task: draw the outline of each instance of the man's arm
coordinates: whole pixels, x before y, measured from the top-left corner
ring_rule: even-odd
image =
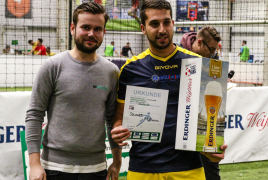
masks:
[[[33,153],[29,155],[30,174],[29,176],[30,180],[46,180],[46,175],[45,171],[40,162],[40,153]]]
[[[113,120],[113,128],[111,132],[112,138],[118,145],[123,146],[127,145],[128,143],[126,142],[122,142],[124,141],[130,136],[130,132],[127,128],[123,128],[122,126],[123,118],[124,107],[124,103],[120,103],[118,101],[117,104],[116,113]]]
[[[110,176],[111,178],[111,180],[118,180],[119,175],[120,171],[121,164],[122,158],[121,159],[122,153],[122,149],[120,148],[115,148],[111,149],[113,157],[113,161],[111,165],[109,166],[108,171],[106,178],[106,180],[110,180]]]
[[[45,172],[40,162],[40,151],[42,132],[42,124],[44,120],[46,110],[49,105],[50,99],[53,90],[52,74],[51,70],[53,65],[52,63],[48,63],[49,59],[41,66],[39,70],[33,85],[30,103],[27,111],[25,120],[26,124],[26,137],[27,147],[29,155],[30,165],[30,180],[34,179],[41,180],[45,179]]]
[[[106,112],[105,114],[106,118],[107,134],[108,138],[111,148],[113,156],[113,163],[109,166],[108,171],[106,178],[106,180],[109,180],[111,176],[111,180],[118,180],[121,164],[121,156],[122,152],[121,147],[120,147],[115,143],[111,137],[112,124],[113,118],[115,114],[116,102],[117,92],[118,78],[119,70],[116,66],[116,70],[111,74],[110,79],[113,83],[113,87],[107,99],[106,106]]]
[[[120,55],[123,56],[122,51],[124,50],[121,50]]]
[[[115,49],[114,51],[117,55],[118,56],[120,55],[118,53]]]
[[[25,52],[22,54],[26,55],[31,54],[35,51],[33,50],[32,50],[28,52]]]
[[[238,55],[239,57],[241,55],[243,51],[243,47],[241,47],[240,52]]]
[[[39,50],[36,54],[36,55],[40,55],[41,54],[41,50]]]
[[[130,50],[132,55],[133,57],[134,55],[132,51],[133,50]]]

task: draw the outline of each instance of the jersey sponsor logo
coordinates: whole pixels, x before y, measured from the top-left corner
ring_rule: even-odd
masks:
[[[178,68],[178,65],[167,65],[165,66],[155,66],[155,70],[168,69],[173,69]]]
[[[158,81],[161,82],[176,81],[178,81],[180,80],[180,75],[163,75],[159,76],[154,74],[151,78],[153,80],[151,81],[158,82]]]
[[[154,74],[151,78],[152,80],[152,81],[156,82],[159,81],[159,76]]]

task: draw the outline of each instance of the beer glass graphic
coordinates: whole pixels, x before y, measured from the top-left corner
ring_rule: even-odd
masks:
[[[203,152],[217,152],[216,135],[216,130],[217,118],[219,110],[221,105],[222,97],[222,88],[220,83],[215,81],[210,81],[207,85],[205,90],[204,97],[206,109],[207,117],[207,127],[205,143],[203,147]]]

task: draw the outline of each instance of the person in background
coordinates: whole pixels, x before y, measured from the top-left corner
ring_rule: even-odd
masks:
[[[34,42],[33,40],[28,40],[28,44],[32,46],[33,54],[33,55],[37,54],[38,50],[37,52],[35,49],[37,46],[37,41]],[[24,52],[23,54],[25,54]]]
[[[14,50],[10,48],[10,45],[6,45],[5,49],[3,49],[3,53],[6,54],[15,54],[15,51]]]
[[[56,54],[57,53],[54,53],[50,51],[50,47],[46,47],[46,55],[48,56],[52,56]]]
[[[214,56],[215,52],[218,47],[219,42],[221,39],[220,35],[214,27],[210,26],[204,26],[203,28],[198,31],[198,33],[195,32],[185,33],[181,39],[181,41],[180,46],[188,50],[200,55],[204,57],[210,58],[210,57]]]
[[[118,180],[119,173],[121,165],[121,149],[111,138],[110,132],[112,127],[112,120],[115,113],[119,68],[111,62],[106,60],[96,52],[102,43],[105,32],[105,25],[109,18],[103,6],[95,3],[83,3],[77,7],[73,13],[73,21],[70,28],[72,36],[74,36],[75,45],[72,50],[63,52],[48,58],[38,71],[32,90],[30,104],[26,114],[26,139],[29,156],[30,175],[30,180],[76,180],[80,179],[91,180]],[[106,136],[105,129],[105,122],[106,120],[107,131],[113,157],[113,162],[109,167],[107,172],[106,156],[105,151],[106,147],[105,140]],[[47,124],[42,142],[43,149],[40,160],[40,149],[42,133],[42,123],[47,112]]]
[[[215,55],[216,50],[219,46],[219,41],[221,40],[221,36],[220,35],[214,27],[210,26],[205,26],[197,32],[185,33],[182,38],[180,46],[195,53],[208,58],[219,59]],[[219,163],[217,162],[213,162],[205,156],[206,155],[201,154],[201,157],[205,172],[206,180],[220,180],[220,174]]]
[[[240,50],[240,53],[237,55],[240,56],[240,62],[247,62],[249,59],[249,54],[250,56],[249,51],[249,49],[247,45],[246,46],[247,42],[248,41],[244,40],[242,42],[242,46]]]
[[[153,143],[132,141],[132,146],[129,153],[130,156],[128,176],[128,180],[149,180],[174,179],[205,180],[205,175],[199,152],[175,150],[175,143],[177,122],[178,104],[178,99],[184,97],[179,97],[180,79],[180,74],[181,60],[187,58],[196,58],[201,56],[173,44],[173,36],[174,22],[172,19],[172,9],[170,3],[165,0],[146,0],[142,5],[140,17],[142,22],[141,29],[144,35],[146,35],[149,42],[149,48],[139,55],[127,60],[125,64],[121,69],[119,77],[119,83],[116,113],[114,119],[113,131],[111,131],[113,140],[120,145],[125,145],[128,143],[124,142],[130,135],[130,131],[126,128],[122,127],[123,116],[125,101],[126,89],[128,85],[159,89],[165,89],[169,91],[165,121],[161,142],[159,143]],[[222,159],[224,155],[204,153],[207,157],[213,161],[218,162]],[[158,67],[173,66],[177,68],[160,68]],[[227,147],[223,145],[221,148],[223,151]],[[200,45],[204,45],[202,41],[199,41]],[[217,49],[217,42],[214,48]]]
[[[105,54],[105,56],[113,56],[113,52],[115,52],[117,55],[118,57],[119,55],[117,51],[116,52],[114,45],[114,41],[111,41],[111,44],[107,45],[104,50]]]
[[[134,55],[130,46],[130,44],[131,43],[127,42],[126,46],[123,47],[120,53],[121,55],[122,56],[129,57],[128,52],[129,50],[131,53],[133,57]]]
[[[34,55],[46,55],[46,49],[44,45],[42,45],[43,39],[39,38],[37,41],[37,46],[35,47],[36,48],[28,52],[24,53],[26,55],[31,54],[35,51],[36,51],[38,52]]]

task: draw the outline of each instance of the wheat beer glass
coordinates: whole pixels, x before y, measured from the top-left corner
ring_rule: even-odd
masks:
[[[216,135],[216,130],[217,118],[219,110],[221,105],[222,97],[222,88],[220,83],[215,81],[210,81],[207,85],[205,90],[204,97],[206,109],[207,117],[207,127],[205,143],[203,147],[203,151],[206,152],[217,152]]]

